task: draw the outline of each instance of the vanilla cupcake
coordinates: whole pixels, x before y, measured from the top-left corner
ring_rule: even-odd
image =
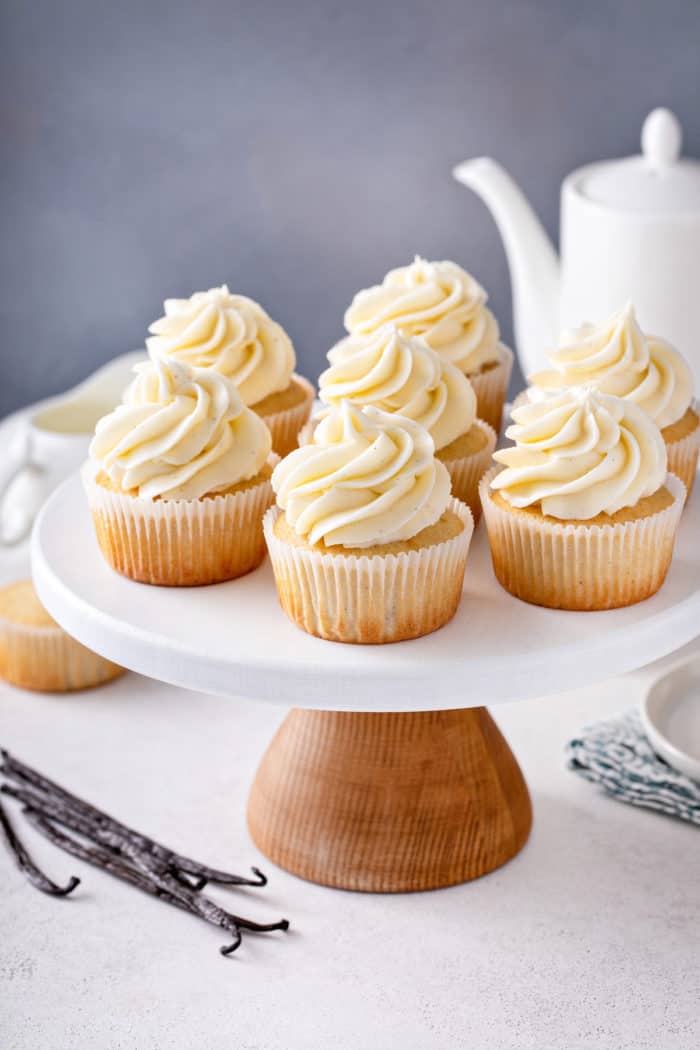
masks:
[[[136,377],[124,396],[124,402],[98,423],[83,477],[100,549],[111,567],[126,576],[143,583],[179,586],[210,584],[241,576],[258,566],[265,554],[261,519],[273,499],[270,477],[277,458],[270,455],[271,435],[259,416],[244,406],[234,382],[213,370],[194,369],[173,359],[161,358],[135,367]]]
[[[292,621],[309,633],[329,640],[357,643],[382,643],[414,638],[440,628],[454,615],[460,599],[473,522],[468,506],[450,497],[450,479],[446,467],[434,457],[434,444],[427,430],[413,420],[370,407],[361,410],[344,401],[318,424],[313,443],[291,453],[275,467],[272,481],[279,505],[266,513],[264,527],[281,605]]]
[[[505,433],[516,445],[497,451],[494,457],[507,468],[487,474],[479,486],[495,572],[500,583],[515,596],[541,606],[581,610],[607,609],[636,603],[655,593],[664,581],[671,560],[676,532],[685,497],[685,487],[677,477],[667,472],[666,448],[658,426],[633,402],[585,388],[570,388],[539,403],[525,404],[514,411],[515,424]]]
[[[164,302],[165,315],[149,326],[151,337],[146,340],[147,350],[153,359],[166,356],[198,368],[213,369],[234,382],[244,403],[263,418],[271,433],[273,450],[282,456],[296,446],[297,434],[309,417],[315,390],[306,379],[294,372],[296,361],[293,345],[283,328],[271,319],[258,303],[244,296],[233,294],[224,286],[195,293],[188,299],[169,299]]]
[[[20,688],[49,692],[64,692],[84,689],[100,685],[112,680],[123,673],[123,669],[89,650],[67,634],[51,617],[40,602],[30,580],[20,580],[0,589],[0,677]]]
[[[661,430],[668,454],[668,470],[680,478],[690,494],[695,477],[700,446],[700,417],[697,404],[693,400],[692,372],[682,355],[667,342],[655,336],[645,336],[638,324],[633,305],[629,303],[600,326],[588,324],[564,333],[559,347],[547,355],[554,368],[530,375],[529,399],[534,400],[565,387],[584,384],[592,386],[604,393],[622,397],[637,404],[648,413]]]
[[[319,377],[319,397],[324,404],[335,407],[344,399],[357,406],[371,405],[387,413],[395,413],[414,420],[426,428],[433,439],[437,458],[444,462],[451,476],[453,496],[468,504],[476,520],[480,511],[478,492],[479,481],[490,465],[497,435],[488,424],[476,418],[476,398],[472,387],[465,375],[430,349],[422,339],[406,336],[392,323],[367,336],[350,336],[339,343],[327,355],[331,366]]]
[[[446,361],[454,365],[471,380],[477,398],[477,415],[499,433],[501,424],[502,412],[513,362],[513,353],[499,341],[499,325],[486,304],[488,295],[472,276],[452,261],[428,262],[417,256],[412,265],[389,271],[381,284],[358,292],[345,314],[345,327],[351,335],[369,336],[391,321],[408,335],[419,336]]]

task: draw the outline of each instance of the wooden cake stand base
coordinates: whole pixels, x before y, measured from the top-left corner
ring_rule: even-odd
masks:
[[[483,708],[403,713],[360,713],[293,709],[283,723],[262,760],[250,792],[247,821],[255,843],[275,864],[305,879],[330,887],[369,892],[398,892],[436,889],[476,878],[504,864],[520,850],[528,838],[532,817],[528,789],[516,760],[488,711]]]

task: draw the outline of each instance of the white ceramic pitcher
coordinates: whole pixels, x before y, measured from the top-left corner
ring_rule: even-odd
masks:
[[[700,161],[681,157],[682,132],[677,118],[667,109],[653,110],[642,127],[642,155],[590,164],[565,177],[561,192],[561,264],[541,224],[519,188],[502,167],[488,157],[463,162],[454,169],[454,178],[473,189],[489,207],[501,234],[508,259],[512,283],[515,341],[524,374],[546,366],[545,351],[557,343],[559,329],[579,326],[583,321],[600,322],[631,299],[643,329],[673,342],[690,363],[700,390],[700,313]]]
[[[43,502],[58,484],[79,468],[85,459],[96,422],[118,403],[126,386],[132,377],[133,365],[146,358],[144,352],[137,351],[119,356],[67,393],[44,401],[32,411],[18,420],[0,469],[0,546],[12,546],[25,539]]]

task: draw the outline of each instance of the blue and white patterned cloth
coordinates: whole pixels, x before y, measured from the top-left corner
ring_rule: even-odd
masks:
[[[586,728],[567,745],[567,767],[591,782],[600,784],[607,793],[622,801],[663,812],[700,825],[700,784],[676,771],[655,753],[644,732],[639,714],[634,709],[613,720],[597,723]]]

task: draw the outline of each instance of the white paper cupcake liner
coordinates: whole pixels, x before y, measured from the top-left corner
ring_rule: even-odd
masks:
[[[698,460],[700,449],[700,424],[688,434],[679,440],[666,443],[668,462],[668,471],[680,479],[686,487],[687,493],[686,499],[690,497],[697,472]],[[690,406],[697,416],[700,412],[700,406],[694,400]]]
[[[20,625],[0,618],[0,677],[14,685],[26,689],[51,692],[62,692],[90,688],[110,681],[122,674],[123,669],[86,648],[57,626],[36,626]]]
[[[288,409],[273,413],[260,415],[270,430],[274,452],[282,458],[297,446],[299,432],[307,421],[311,412],[315,396],[315,390],[312,384],[304,377],[294,373],[293,378],[299,386],[303,388],[306,396],[300,403]]]
[[[474,425],[487,435],[487,444],[473,455],[456,459],[445,460],[438,456],[449,471],[452,484],[452,495],[470,507],[476,525],[481,514],[481,504],[479,496],[479,483],[484,474],[492,466],[492,457],[497,438],[494,429],[482,420],[476,419]]]
[[[461,597],[466,560],[473,531],[473,520],[469,508],[452,498],[448,508],[459,516],[465,527],[457,536],[421,550],[384,555],[378,554],[367,555],[322,553],[310,547],[298,547],[280,540],[274,533],[274,525],[282,512],[275,506],[265,514],[264,529],[282,607],[291,620],[308,633],[329,640],[363,644],[379,644],[417,637],[431,632],[442,626],[453,616]]]
[[[112,491],[99,484],[95,479],[99,469],[94,463],[86,463],[82,475],[99,545],[106,560],[117,572],[139,582],[167,586],[196,586],[220,582],[241,576],[258,566],[266,553],[261,521],[266,511],[275,499],[269,478],[239,492],[213,495],[197,500],[149,500]],[[279,460],[273,454],[269,461],[272,466]]]
[[[488,423],[498,435],[501,428],[503,410],[514,360],[514,353],[503,344],[499,344],[499,363],[495,366],[468,376],[477,398],[477,414],[480,419]]]
[[[685,487],[675,475],[667,474],[665,484],[674,501],[665,509],[635,521],[602,525],[559,523],[543,517],[515,513],[496,503],[489,484],[499,469],[495,468],[482,478],[480,492],[495,575],[504,588],[517,597],[537,605],[570,610],[600,610],[629,605],[643,600],[657,591],[665,579],[671,560],[676,533],[685,498]]]

